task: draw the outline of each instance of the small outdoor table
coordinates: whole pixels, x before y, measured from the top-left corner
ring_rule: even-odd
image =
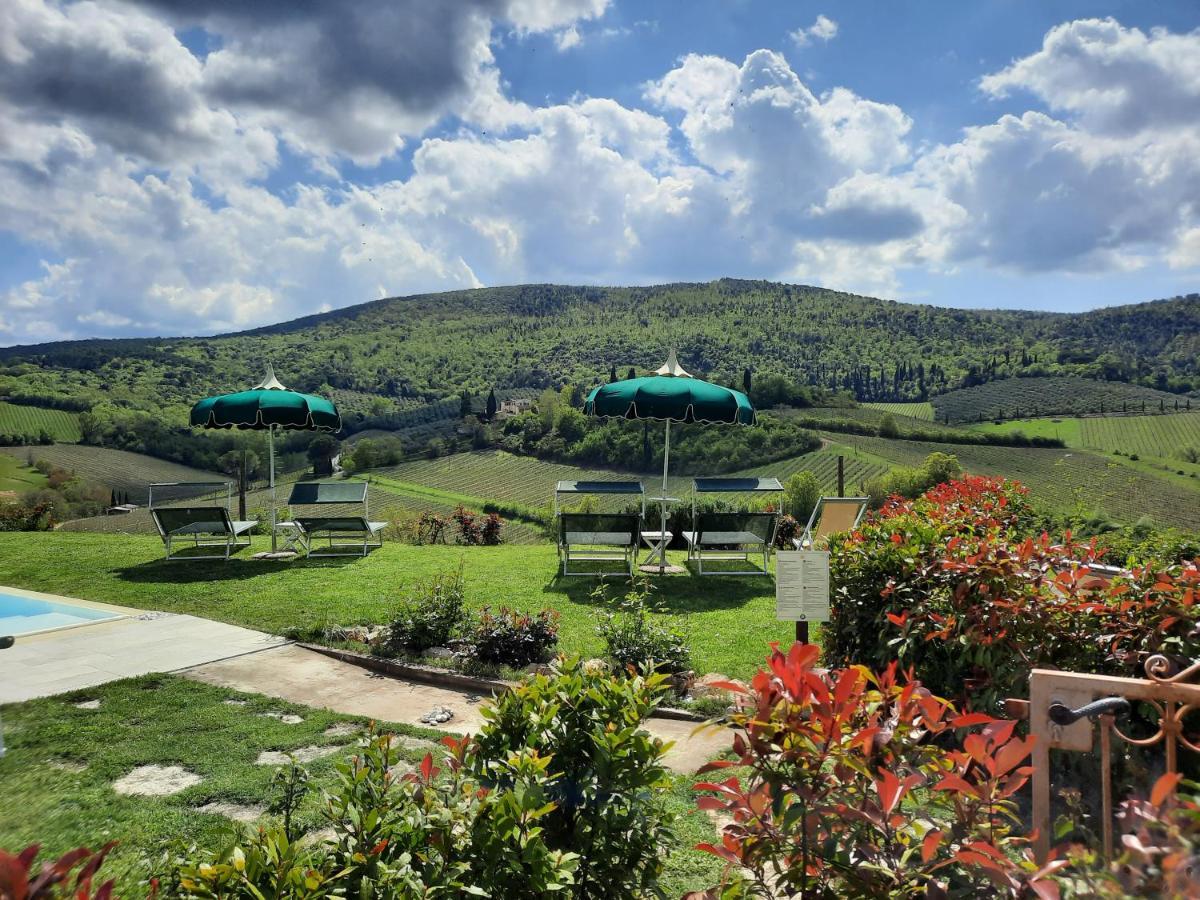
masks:
[[[644,571],[651,567],[663,568],[667,566],[666,554],[668,545],[672,537],[672,532],[666,527],[666,522],[661,522],[659,530],[642,530],[641,537],[651,551],[640,565]],[[659,496],[649,498],[653,503],[665,504],[668,509],[672,504],[680,503],[680,498]]]

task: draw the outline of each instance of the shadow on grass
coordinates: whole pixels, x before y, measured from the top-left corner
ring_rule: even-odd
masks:
[[[768,595],[773,596],[775,588],[774,578],[757,575],[741,575],[699,576],[692,563],[686,574],[660,577],[637,572],[636,579],[649,581],[651,591],[650,600],[668,613],[698,613],[720,609],[731,609]],[[611,600],[622,596],[633,587],[626,572],[587,576],[563,576],[558,569],[554,576],[543,588],[543,593],[559,595],[576,604],[603,607]],[[594,595],[598,587],[603,587],[606,599]]]
[[[254,559],[250,556],[235,556],[226,561],[223,557],[217,557],[185,561],[155,560],[112,570],[120,580],[133,583],[191,583],[247,580],[297,569],[342,568],[365,558],[357,556],[351,557],[302,558],[291,560]]]

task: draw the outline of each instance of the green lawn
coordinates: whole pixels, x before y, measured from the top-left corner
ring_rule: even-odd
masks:
[[[47,482],[46,477],[39,472],[25,465],[24,460],[8,454],[0,453],[0,492],[14,492],[18,494],[44,487]]]
[[[482,547],[433,546],[419,547],[390,543],[364,559],[280,562],[250,560],[245,553],[229,562],[164,563],[160,542],[154,537],[53,532],[49,533],[0,533],[0,584],[140,608],[193,614],[273,632],[294,628],[386,621],[397,600],[416,582],[453,569],[463,562],[468,601],[472,607],[507,605],[532,612],[549,606],[561,612],[560,649],[595,656],[602,649],[595,631],[598,615],[605,607],[590,596],[598,582],[591,578],[559,578],[554,545]],[[774,620],[774,579],[760,577],[699,577],[683,575],[654,580],[656,599],[689,630],[696,671],[747,677],[765,657],[769,641],[787,641],[793,632],[791,624]],[[627,587],[627,580],[611,579],[613,592]]]
[[[305,832],[321,828],[319,789],[331,786],[335,764],[352,750],[354,735],[330,736],[324,731],[340,721],[364,725],[366,721],[169,676],[149,676],[2,708],[8,752],[0,761],[4,802],[0,803],[0,848],[16,851],[34,842],[42,843],[46,854],[56,855],[81,844],[95,848],[112,839],[120,843],[102,871],[118,879],[117,896],[145,897],[147,875],[162,871],[162,856],[179,842],[215,848],[227,841],[231,822],[222,816],[197,809],[215,800],[250,806],[267,803],[274,766],[254,764],[262,750],[292,750],[311,745],[347,748],[308,765],[313,785],[296,821]],[[693,778],[680,776],[670,795],[671,806],[682,816],[664,884],[670,897],[717,882],[721,866],[715,858],[692,849],[697,842],[714,840],[714,829],[705,816],[694,812]],[[181,766],[204,780],[170,797],[120,796],[111,783],[144,764]],[[414,742],[401,750],[406,761],[415,765],[430,748],[422,742]],[[400,725],[388,729],[415,737],[438,739],[438,733]],[[293,713],[304,718],[300,724],[286,724],[264,713]],[[83,700],[100,700],[99,709],[78,709],[74,704]],[[228,705],[227,699],[241,699],[245,705]]]

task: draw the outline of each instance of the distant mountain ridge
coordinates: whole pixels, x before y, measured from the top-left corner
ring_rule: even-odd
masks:
[[[745,366],[758,377],[775,373],[805,383],[851,391],[861,400],[913,400],[980,383],[1023,375],[1074,375],[1140,384],[1179,393],[1200,389],[1200,294],[1073,314],[1007,310],[963,310],[902,303],[811,287],[726,278],[710,283],[608,288],[533,284],[388,298],[247,331],[210,337],[97,339],[0,348],[0,399],[72,408],[105,403],[147,411],[191,403],[198,395],[253,384],[268,359],[285,382],[299,389],[335,391],[347,409],[410,404],[453,395],[464,389],[477,393],[496,388],[537,388],[569,382],[589,385],[632,368],[642,371],[660,363],[669,348],[677,348],[684,366],[707,377],[740,384]]]

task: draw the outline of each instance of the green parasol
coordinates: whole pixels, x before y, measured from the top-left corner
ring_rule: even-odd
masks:
[[[647,564],[657,560],[659,573],[666,571],[666,547],[669,537],[666,527],[667,484],[670,449],[670,426],[672,422],[711,424],[732,424],[753,425],[757,422],[754,408],[746,395],[738,391],[694,378],[679,365],[676,354],[672,349],[666,363],[652,375],[604,384],[592,390],[586,399],[584,410],[588,415],[665,421],[665,443],[662,491],[660,501],[661,524],[656,547],[646,560]]]
[[[205,398],[194,405],[190,413],[190,425],[207,428],[267,430],[269,435],[270,485],[272,496],[272,551],[276,549],[276,534],[274,431],[278,429],[336,432],[341,429],[340,415],[331,400],[290,390],[278,381],[270,364],[262,381],[251,390]]]

